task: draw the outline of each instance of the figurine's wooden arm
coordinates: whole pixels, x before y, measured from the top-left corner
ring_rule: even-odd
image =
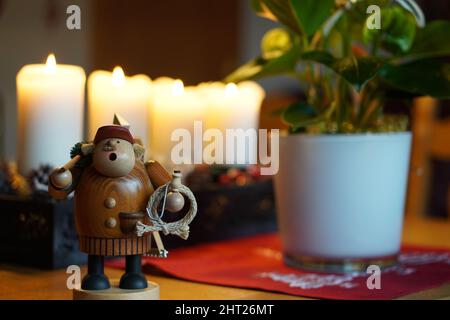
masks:
[[[152,160],[151,160],[145,163],[145,165],[146,170],[154,189],[155,189],[163,185],[172,180],[172,176],[159,162]]]

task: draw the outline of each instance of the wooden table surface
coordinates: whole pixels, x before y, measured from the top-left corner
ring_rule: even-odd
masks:
[[[72,293],[66,287],[67,275],[64,270],[45,271],[10,265],[0,265],[0,299],[72,299]],[[161,290],[161,299],[290,299],[306,299],[306,298],[267,292],[203,284],[180,280],[159,275],[149,275],[147,279],[159,283]],[[406,218],[403,239],[405,243],[422,245],[437,246],[450,249],[450,222],[423,219],[419,218]],[[450,299],[450,283],[441,287],[403,297],[409,299]],[[110,278],[119,278],[122,272],[121,270],[106,268],[106,272]]]

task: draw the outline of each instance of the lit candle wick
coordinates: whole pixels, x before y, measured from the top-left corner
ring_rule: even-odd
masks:
[[[114,86],[119,87],[123,86],[125,82],[125,75],[123,70],[120,66],[116,66],[113,71],[112,76],[112,82]]]

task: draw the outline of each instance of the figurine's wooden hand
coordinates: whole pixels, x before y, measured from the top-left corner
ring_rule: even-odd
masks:
[[[50,178],[50,183],[52,187],[57,190],[63,190],[67,189],[71,187],[73,183],[72,173],[71,171],[74,167],[77,162],[81,159],[81,155],[76,155],[62,167],[56,169],[51,173]]]
[[[50,180],[53,186],[58,189],[65,189],[69,188],[72,184],[73,181],[71,171],[66,169],[63,166],[62,168],[58,168],[53,171],[50,176]]]

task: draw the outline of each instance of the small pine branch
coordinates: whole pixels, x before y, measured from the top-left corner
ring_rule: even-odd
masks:
[[[75,166],[75,167],[80,168],[84,168],[88,166],[92,163],[92,155],[86,155],[88,156],[83,155],[82,151],[81,150],[81,146],[86,142],[78,142],[71,148],[70,153],[70,157],[73,158],[77,155],[81,155],[82,157],[77,163]]]

